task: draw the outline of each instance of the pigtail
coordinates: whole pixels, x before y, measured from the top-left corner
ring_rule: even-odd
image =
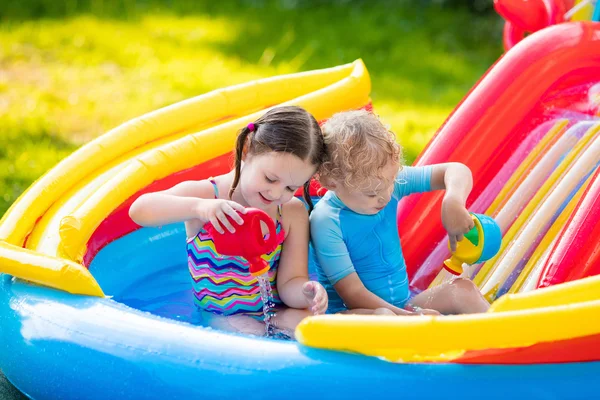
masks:
[[[236,141],[235,154],[235,170],[234,179],[229,192],[229,198],[232,199],[233,194],[239,183],[241,174],[241,166],[242,160],[244,153],[244,149],[249,135],[252,131],[248,127],[244,127],[240,132],[238,136]]]
[[[294,106],[279,106],[271,109],[262,116],[242,129],[237,137],[235,149],[235,164],[233,181],[229,193],[229,198],[231,199],[241,179],[241,168],[242,160],[246,153],[253,156],[268,152],[285,153],[292,154],[318,168],[322,161],[325,151],[322,133],[318,123],[312,115],[300,107]],[[311,212],[313,207],[310,191],[309,182],[304,185],[304,199]]]
[[[310,214],[314,208],[310,194],[310,180],[304,184],[303,189],[303,197],[305,201],[309,208],[308,210]]]

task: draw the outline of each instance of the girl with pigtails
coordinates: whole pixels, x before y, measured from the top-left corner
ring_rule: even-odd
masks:
[[[165,191],[141,195],[132,205],[129,213],[134,222],[143,226],[159,226],[176,222],[184,222],[187,236],[188,265],[191,276],[196,305],[202,310],[226,316],[229,323],[234,329],[252,333],[265,330],[260,321],[245,316],[263,316],[263,303],[257,278],[251,275],[243,258],[220,255],[216,252],[211,237],[203,227],[209,222],[219,232],[235,232],[237,224],[244,223],[238,213],[245,213],[246,207],[258,208],[266,212],[275,221],[278,247],[265,257],[270,266],[268,277],[272,287],[272,300],[277,311],[273,323],[282,329],[291,330],[305,316],[325,313],[328,305],[327,294],[322,285],[308,278],[309,211],[303,202],[294,196],[299,187],[304,187],[304,196],[310,211],[312,207],[308,189],[309,182],[323,161],[325,150],[321,129],[313,116],[304,109],[294,106],[273,107],[257,120],[240,129],[236,143],[234,168],[229,173],[204,180],[183,182]],[[233,318],[242,314],[244,318]]]

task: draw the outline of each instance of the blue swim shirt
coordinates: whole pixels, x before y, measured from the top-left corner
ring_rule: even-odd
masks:
[[[388,302],[398,307],[403,307],[410,297],[406,266],[399,239],[396,219],[398,202],[403,197],[411,194],[431,191],[432,166],[404,167],[398,172],[391,201],[379,213],[372,215],[358,214],[347,208],[333,191],[328,191],[315,207],[310,217],[311,241],[311,250],[319,280],[327,290],[329,297],[329,312],[337,312],[345,309],[343,301],[332,286],[355,271],[367,289]]]

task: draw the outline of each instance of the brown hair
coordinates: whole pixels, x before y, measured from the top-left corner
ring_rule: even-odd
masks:
[[[325,148],[322,133],[317,121],[309,112],[298,106],[283,106],[272,108],[254,122],[254,128],[252,132],[247,126],[240,130],[236,143],[235,154],[235,173],[233,182],[229,192],[230,199],[239,183],[242,158],[246,153],[256,155],[270,151],[289,153],[309,162],[319,168],[325,157]],[[309,192],[310,179],[304,185],[304,198],[311,212],[313,206]]]
[[[319,179],[322,185],[326,187],[334,180],[349,188],[360,189],[367,181],[373,177],[381,178],[381,170],[391,161],[401,164],[402,155],[400,146],[396,141],[395,134],[386,128],[377,116],[365,110],[356,110],[336,114],[323,125],[323,132],[325,144],[327,151],[327,158],[323,163],[319,172]]]

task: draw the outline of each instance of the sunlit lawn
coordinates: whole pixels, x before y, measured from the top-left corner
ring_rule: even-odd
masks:
[[[0,5],[0,216],[30,183],[84,142],[137,115],[216,88],[268,76],[334,66],[363,58],[372,77],[374,106],[397,133],[405,148],[408,161],[412,161],[456,104],[500,54],[500,21],[495,15],[473,16],[466,11],[432,6],[418,8],[417,1],[345,2],[323,5],[317,1],[258,1],[238,3],[179,0],[140,2],[143,7],[132,0],[79,2],[72,0],[62,7],[43,0],[22,0],[21,5]]]

